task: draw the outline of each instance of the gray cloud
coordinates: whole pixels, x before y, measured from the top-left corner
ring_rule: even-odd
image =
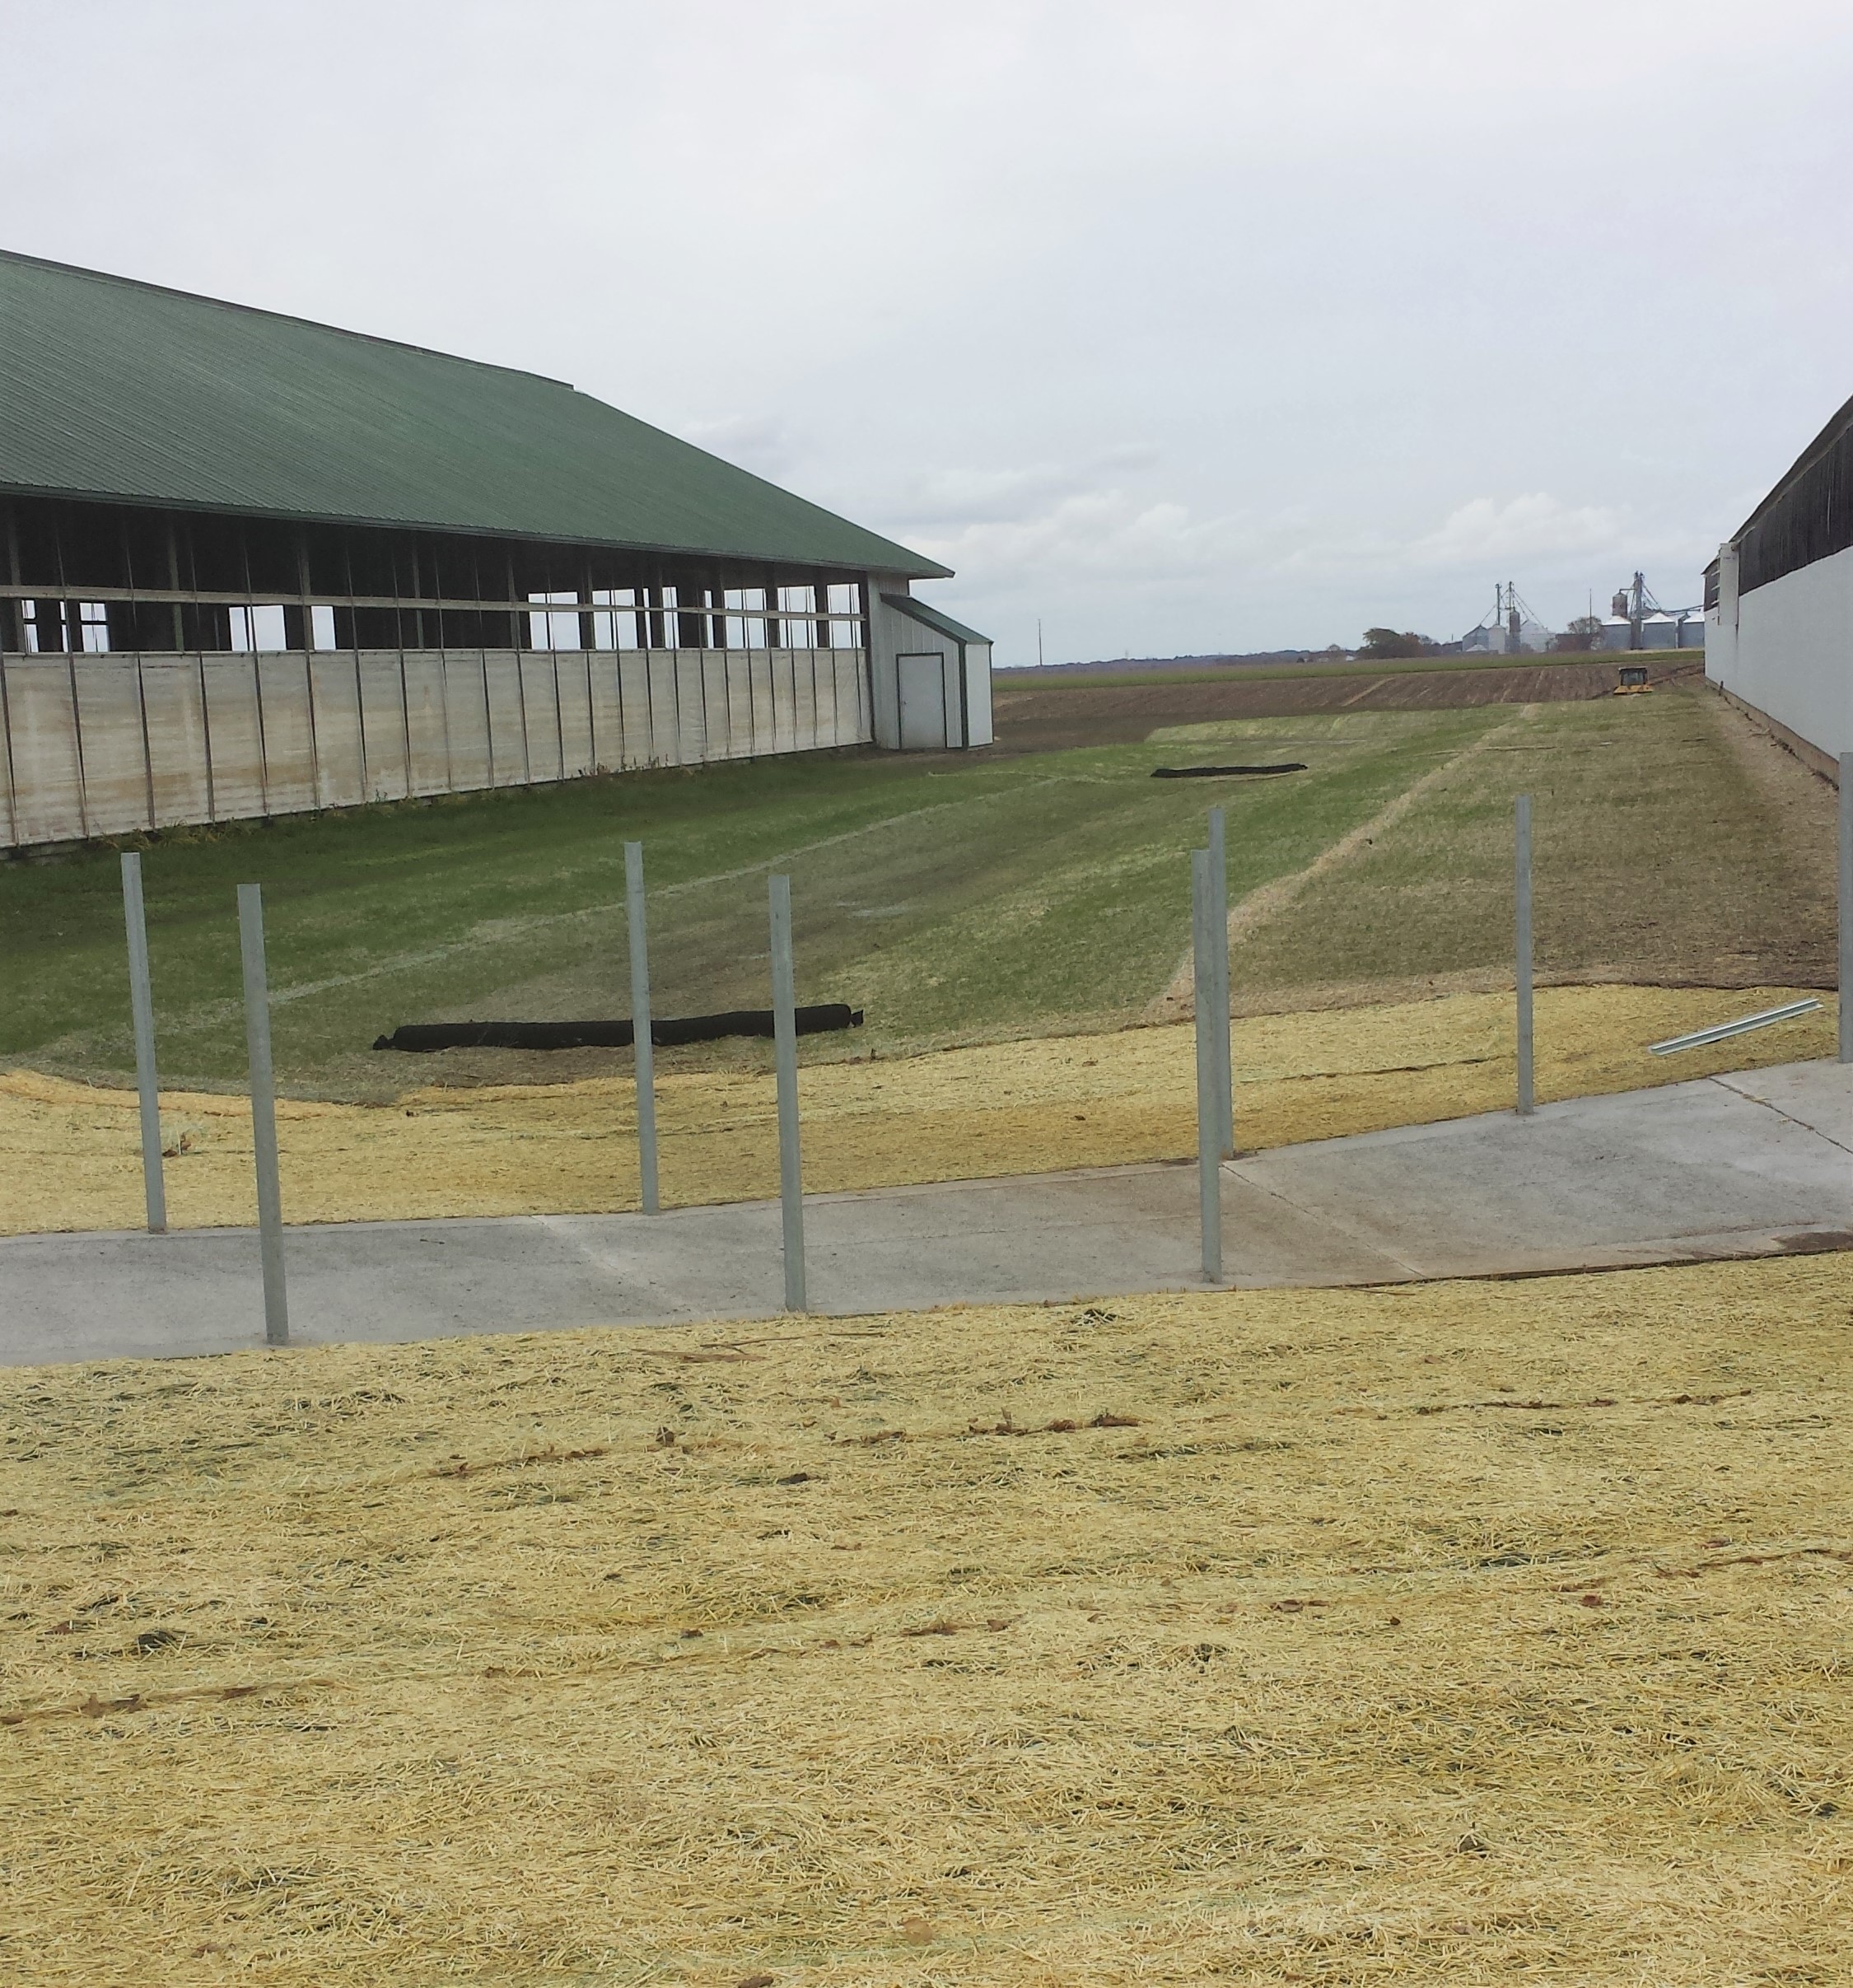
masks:
[[[1322,643],[1379,621],[1459,633],[1501,577],[1559,621],[1642,563],[1664,599],[1690,599],[1709,553],[1846,394],[1853,16],[1836,0],[1767,0],[1751,20],[1734,0],[942,0],[931,18],[858,0],[685,0],[673,10],[627,0],[335,0],[259,8],[223,0],[11,0],[8,74],[82,79],[77,89],[14,88],[0,132],[8,245],[553,373],[959,565],[936,595],[1023,656],[1044,620],[1052,656]]]

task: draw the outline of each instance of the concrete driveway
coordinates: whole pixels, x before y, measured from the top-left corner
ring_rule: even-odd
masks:
[[[1853,1066],[1813,1062],[1542,1107],[1532,1118],[1489,1115],[1270,1150],[1225,1164],[1221,1179],[1227,1281],[1237,1286],[1314,1286],[1560,1271],[1853,1245]],[[765,1317],[780,1308],[782,1286],[777,1206],[759,1202],[638,1215],[463,1220],[297,1227],[285,1239],[292,1337],[299,1342],[405,1341],[449,1334]],[[839,1314],[924,1308],[960,1301],[1064,1300],[1201,1285],[1194,1169],[1149,1166],[821,1196],[806,1201],[807,1276],[813,1309]],[[255,1232],[226,1230],[170,1234],[66,1234],[0,1239],[0,1364],[210,1353],[262,1343],[263,1315]]]

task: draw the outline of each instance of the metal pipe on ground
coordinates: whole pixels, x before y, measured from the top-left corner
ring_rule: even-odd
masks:
[[[239,884],[237,891],[246,1024],[266,1340],[272,1346],[287,1345],[289,1338],[281,1216],[279,1170],[261,892],[259,884]]]
[[[1213,947],[1215,944],[1213,877],[1210,851],[1193,852],[1193,987],[1195,1018],[1197,1145],[1202,1272],[1207,1282],[1221,1283],[1222,1276],[1220,1182],[1221,1116],[1216,1094],[1221,1066],[1215,1050]],[[1227,1038],[1226,1022],[1221,1034]]]
[[[624,844],[632,1013],[642,1209],[646,1214],[656,1214],[660,1209],[649,979],[642,843],[630,841]]]
[[[1515,923],[1517,1062],[1516,1113],[1530,1116],[1534,1110],[1533,908],[1531,796],[1521,794],[1515,804]]]
[[[776,874],[768,879],[772,992],[779,1147],[785,1309],[800,1313],[807,1310],[799,1127],[795,989],[791,939],[790,879]]]
[[[147,1227],[151,1234],[163,1234],[167,1227],[150,970],[139,853],[126,852],[120,856],[138,1083]]]
[[[1218,1021],[1216,1038],[1219,1057],[1216,1088],[1219,1117],[1219,1150],[1224,1158],[1232,1158],[1235,1154],[1230,1013],[1230,978],[1228,931],[1227,875],[1225,810],[1220,805],[1209,810],[1209,850],[1211,893],[1211,964],[1216,978],[1215,1006]]]

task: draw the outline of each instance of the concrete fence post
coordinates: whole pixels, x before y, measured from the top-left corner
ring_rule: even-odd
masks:
[[[642,1211],[655,1214],[660,1208],[653,1068],[653,1053],[642,843],[627,841],[624,847],[637,1118]]]
[[[147,1227],[150,1234],[165,1233],[166,1220],[151,981],[139,853],[126,852],[120,856],[138,1083]]]
[[[1533,995],[1531,796],[1518,796],[1515,808],[1515,911],[1517,1075],[1516,1109],[1519,1115],[1531,1115],[1534,1109]]]
[[[289,1338],[282,1246],[278,1160],[261,894],[259,885],[248,883],[237,889],[263,1280],[266,1342],[272,1346],[287,1345]]]
[[[800,1313],[807,1310],[800,1145],[796,1040],[789,876],[774,875],[768,880],[782,1234],[785,1309]]]
[[[1222,1275],[1220,1175],[1222,1116],[1217,1095],[1221,1066],[1215,1048],[1214,887],[1210,851],[1193,852],[1193,975],[1197,1088],[1197,1150],[1202,1271],[1207,1281],[1220,1284]]]
[[[1219,1150],[1224,1158],[1232,1158],[1235,1153],[1230,1006],[1230,980],[1228,938],[1227,879],[1225,810],[1219,805],[1209,810],[1209,847],[1211,892],[1212,947],[1211,963],[1216,976],[1215,1007],[1218,1020],[1216,1040],[1219,1059],[1216,1094],[1220,1118]]]
[[[1853,751],[1839,755],[1838,824],[1838,959],[1837,1044],[1838,1062],[1853,1064]]]

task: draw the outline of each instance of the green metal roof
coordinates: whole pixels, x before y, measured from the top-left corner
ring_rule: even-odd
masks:
[[[934,576],[948,569],[553,379],[0,250],[0,491],[315,520],[462,531]]]
[[[959,642],[991,644],[992,638],[963,624],[920,600],[907,595],[884,593],[883,598],[885,604],[941,633]]]

